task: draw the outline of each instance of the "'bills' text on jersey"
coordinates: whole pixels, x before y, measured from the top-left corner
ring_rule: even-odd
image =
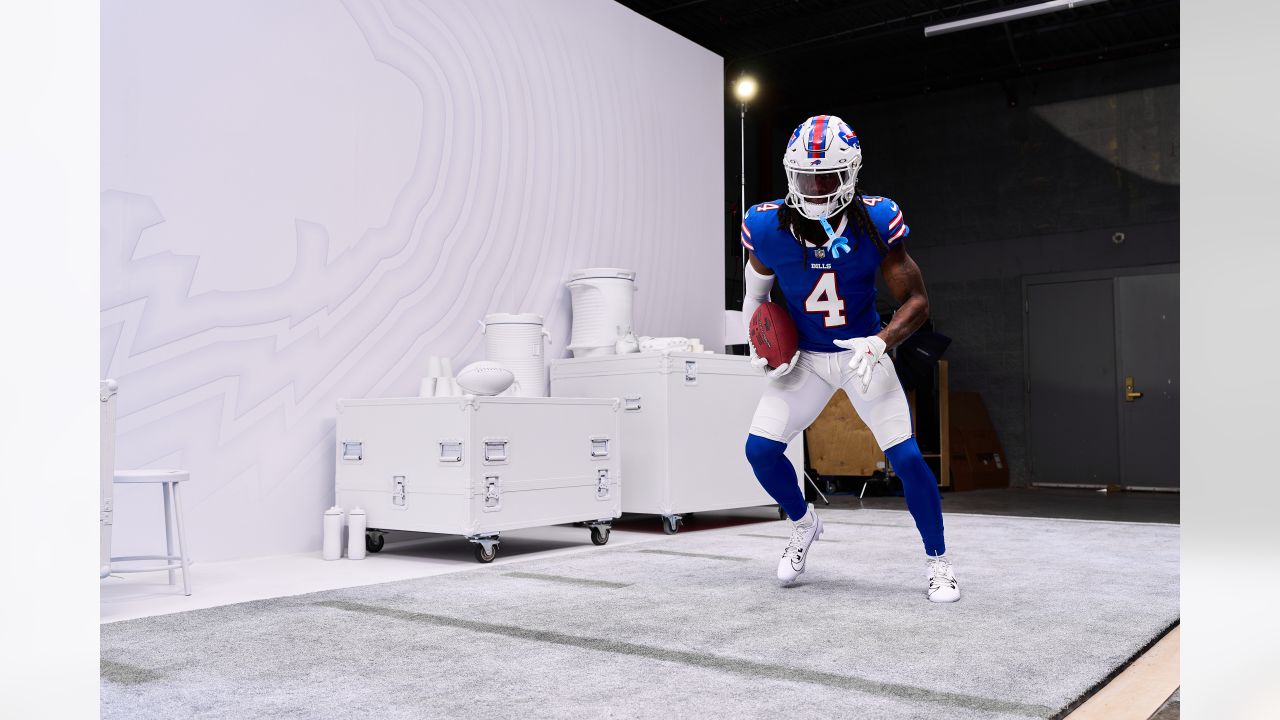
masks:
[[[748,210],[742,227],[741,241],[763,264],[772,270],[786,300],[787,309],[797,326],[800,349],[818,352],[841,352],[833,341],[873,335],[880,330],[879,317],[875,309],[876,275],[883,257],[873,241],[858,230],[856,224],[843,219],[835,229],[840,237],[821,247],[802,246],[789,230],[778,228],[777,213],[782,200],[757,204]],[[910,233],[900,207],[888,197],[864,196],[858,201],[863,202],[885,245],[892,249]]]

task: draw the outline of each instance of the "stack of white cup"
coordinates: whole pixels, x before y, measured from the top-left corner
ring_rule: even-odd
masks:
[[[432,355],[428,359],[427,371],[420,384],[419,397],[454,397],[463,395],[463,391],[458,385],[453,372],[450,358]]]

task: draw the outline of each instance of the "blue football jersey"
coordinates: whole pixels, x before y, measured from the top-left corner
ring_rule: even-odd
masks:
[[[873,335],[881,329],[875,306],[876,276],[883,256],[872,239],[858,231],[855,222],[846,222],[835,242],[820,247],[802,246],[788,229],[778,227],[777,213],[782,200],[757,204],[748,210],[741,230],[741,241],[760,261],[774,272],[797,330],[800,349],[818,352],[837,352],[842,350],[833,341]],[[892,249],[910,233],[900,207],[888,197],[864,196],[858,201],[863,202],[884,243]]]

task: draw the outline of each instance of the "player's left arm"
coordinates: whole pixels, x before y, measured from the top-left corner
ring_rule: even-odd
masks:
[[[898,242],[891,247],[881,263],[880,269],[888,289],[900,305],[887,326],[877,334],[888,348],[894,348],[921,327],[929,315],[929,303],[923,279],[919,267],[907,252],[903,242]]]

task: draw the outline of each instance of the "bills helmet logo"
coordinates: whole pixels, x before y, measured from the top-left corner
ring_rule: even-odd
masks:
[[[849,127],[847,123],[841,122],[839,126],[839,135],[844,142],[852,147],[858,148],[860,146],[858,138],[855,132]]]

